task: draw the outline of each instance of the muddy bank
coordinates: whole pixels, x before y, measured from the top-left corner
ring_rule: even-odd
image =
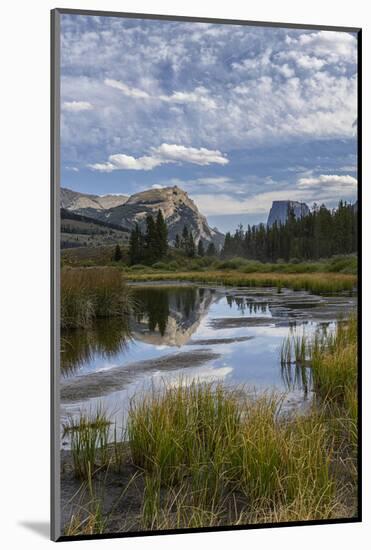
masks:
[[[221,329],[238,328],[245,327],[268,326],[279,323],[281,319],[277,319],[270,317],[230,317],[220,318],[210,319],[208,326],[216,330]]]
[[[250,340],[254,338],[254,336],[243,336],[239,337],[213,338],[204,339],[200,339],[192,341],[187,342],[186,346],[206,345],[204,346],[211,345],[228,344],[233,343],[244,342]]]
[[[174,370],[192,368],[200,366],[220,356],[218,353],[208,350],[198,349],[190,352],[181,352],[154,359],[146,360],[131,364],[74,378],[61,383],[60,391],[61,401],[65,403],[84,400],[89,398],[98,397],[119,390],[137,378],[139,374],[149,373],[162,370],[168,372]]]
[[[143,478],[138,470],[132,463],[128,444],[123,444],[123,462],[120,469],[113,468],[97,473],[92,480],[92,486],[89,490],[88,484],[74,476],[71,452],[65,450],[61,451],[61,525],[63,534],[67,534],[67,530],[73,516],[82,520],[87,517],[89,509],[94,507],[94,499],[100,502],[102,506],[102,512],[106,520],[104,532],[120,532],[141,530],[142,507],[144,488]]]

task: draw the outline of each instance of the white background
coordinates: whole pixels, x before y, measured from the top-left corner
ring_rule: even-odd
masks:
[[[367,252],[370,234],[370,131],[367,127],[370,116],[370,73],[368,53],[371,49],[369,25],[371,21],[365,0],[312,0],[305,2],[294,0],[260,0],[252,2],[197,0],[146,0],[84,0],[54,3],[48,0],[11,2],[1,5],[0,124],[1,131],[0,196],[1,249],[0,286],[1,298],[0,321],[1,325],[0,422],[0,543],[3,548],[40,548],[54,544],[48,540],[49,500],[49,202],[50,177],[49,172],[49,55],[50,9],[58,7],[230,18],[266,21],[363,27],[364,85],[363,199],[364,213],[364,280],[370,272],[370,260]],[[370,432],[370,359],[368,342],[370,331],[367,309],[371,301],[366,285],[364,291],[364,415],[364,524],[270,529],[229,533],[214,533],[67,543],[80,548],[124,547],[131,550],[183,548],[226,547],[250,547],[286,549],[296,546],[303,550],[330,546],[335,549],[365,548],[367,539],[371,539],[370,519],[371,469],[369,438],[365,432]]]

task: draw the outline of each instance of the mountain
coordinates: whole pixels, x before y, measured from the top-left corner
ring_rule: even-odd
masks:
[[[272,226],[275,222],[283,224],[287,221],[288,216],[289,208],[292,208],[297,219],[309,214],[310,211],[306,203],[303,203],[295,201],[285,200],[280,201],[273,201],[269,214],[267,223],[268,227]]]
[[[105,207],[102,198],[91,195],[81,195],[69,201],[71,191],[63,189],[63,197],[67,191],[67,197],[61,205],[68,210],[78,210],[79,213],[95,219],[101,220],[131,230],[137,223],[144,231],[146,218],[148,214],[155,216],[160,208],[168,227],[170,245],[174,243],[176,234],[181,234],[185,225],[193,233],[196,245],[200,239],[206,244],[213,242],[218,249],[222,247],[224,240],[224,235],[217,230],[210,227],[205,216],[200,213],[196,205],[190,198],[187,193],[178,187],[174,186],[157,189],[152,189],[137,193],[128,198],[121,195],[122,204]],[[95,202],[99,206],[94,206]]]
[[[127,201],[128,197],[124,195],[105,195],[101,196],[97,195],[80,193],[66,188],[61,188],[60,199],[60,206],[65,209],[86,215],[88,210],[92,209],[95,210],[103,210],[115,207],[123,204]]]
[[[216,301],[218,297],[214,289],[203,289],[199,292],[194,288],[179,288],[175,291],[169,290],[166,293],[167,300],[165,308],[157,307],[153,307],[153,303],[157,303],[153,295],[153,291],[146,296],[145,300],[148,301],[145,308],[146,312],[142,315],[134,316],[131,320],[131,326],[132,336],[135,340],[158,346],[173,346],[180,347],[186,344],[191,338],[198,328],[202,320],[206,315],[212,303]],[[141,295],[143,301],[143,292]]]
[[[125,228],[99,220],[87,217],[74,211],[61,208],[61,249],[84,247],[112,246],[116,244],[128,244],[129,238],[129,231]]]

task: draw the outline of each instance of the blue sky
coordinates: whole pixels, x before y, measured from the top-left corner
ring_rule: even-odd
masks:
[[[357,111],[356,36],[345,32],[300,30],[72,15],[61,15],[61,185],[78,191],[97,194],[119,193],[128,195],[153,187],[177,185],[187,191],[211,224],[223,231],[236,229],[237,224],[265,222],[272,200],[303,200],[310,206],[315,202],[334,207],[340,199],[355,201],[357,184],[357,151],[356,122]]]

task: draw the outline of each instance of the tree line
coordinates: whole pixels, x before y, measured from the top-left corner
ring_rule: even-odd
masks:
[[[202,257],[206,255],[209,256],[215,256],[217,253],[214,243],[210,242],[206,249],[201,237],[196,248],[195,242],[192,231],[188,231],[187,226],[184,226],[181,236],[176,233],[174,245],[175,249],[183,250],[186,256],[193,258],[197,256]]]
[[[155,220],[151,214],[147,215],[145,232],[143,234],[137,222],[130,233],[129,246],[129,255],[130,263],[132,264],[146,263],[151,264],[163,258],[167,254],[168,248],[168,229],[161,210],[159,210]]]
[[[294,259],[301,260],[313,260],[330,257],[339,254],[349,254],[357,251],[357,209],[350,204],[340,201],[337,209],[330,210],[323,205],[314,204],[312,211],[307,215],[301,218],[296,218],[294,210],[289,207],[286,224],[276,223],[269,227],[263,224],[256,226],[248,226],[247,231],[240,225],[234,234],[227,233],[221,254],[222,258],[229,258],[238,256],[261,261],[275,262],[280,259],[287,261]]]
[[[150,265],[162,259],[167,255],[169,246],[168,241],[168,228],[160,209],[155,219],[151,214],[147,215],[145,229],[143,233],[137,222],[130,234],[129,245],[129,260],[131,265],[143,263]],[[174,244],[175,248],[182,251],[188,257],[193,258],[197,256],[215,256],[217,253],[214,243],[209,243],[207,249],[201,239],[196,244],[193,232],[188,230],[187,226],[184,227],[181,235],[176,234]],[[118,262],[122,257],[121,250],[115,250],[113,259]]]

